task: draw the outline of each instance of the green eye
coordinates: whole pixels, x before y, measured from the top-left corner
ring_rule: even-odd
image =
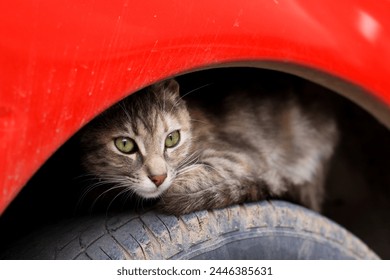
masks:
[[[180,132],[177,130],[172,132],[166,137],[165,143],[165,147],[168,148],[172,148],[178,144],[180,140]]]
[[[125,154],[130,154],[136,152],[137,148],[136,144],[133,139],[126,137],[119,137],[114,139],[114,143],[117,149],[121,152]]]

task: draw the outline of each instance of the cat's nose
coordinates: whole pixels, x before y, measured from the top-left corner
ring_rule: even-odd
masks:
[[[163,175],[157,175],[149,176],[150,180],[157,186],[155,187],[158,187],[163,183],[167,176],[166,174],[161,174]]]

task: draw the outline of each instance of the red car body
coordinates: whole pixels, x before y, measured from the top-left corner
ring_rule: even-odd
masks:
[[[390,127],[390,2],[365,0],[275,0],[205,1],[177,0],[165,1],[95,0],[79,1],[75,0],[33,1],[14,0],[0,2],[0,214],[6,208],[32,176],[53,153],[70,137],[97,114],[127,95],[149,84],[168,77],[201,69],[231,66],[249,66],[280,70],[298,75],[329,87],[346,96],[368,110],[385,124]]]

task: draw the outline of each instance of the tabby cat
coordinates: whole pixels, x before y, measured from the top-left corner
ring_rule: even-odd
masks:
[[[121,193],[134,194],[145,199],[156,199],[158,209],[171,214],[183,214],[198,210],[224,207],[233,204],[270,198],[284,198],[289,199],[315,210],[320,210],[324,195],[324,180],[328,164],[334,151],[338,136],[337,126],[332,114],[328,112],[329,106],[318,98],[317,92],[294,92],[293,87],[270,93],[258,89],[252,90],[233,89],[221,95],[221,99],[213,103],[204,98],[203,103],[195,98],[179,96],[179,83],[173,78],[150,86],[139,93],[133,94],[102,114],[87,128],[81,140],[84,150],[83,165],[89,173],[100,179],[101,183],[113,184],[112,190],[119,189]]]

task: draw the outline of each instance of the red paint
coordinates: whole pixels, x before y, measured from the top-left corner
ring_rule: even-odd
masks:
[[[166,1],[155,0],[143,1],[116,0],[108,1],[101,0],[87,1],[66,0],[52,1],[46,0],[32,1],[13,0],[0,2],[0,214],[32,175],[53,152],[76,131],[95,115],[127,94],[159,79],[194,69],[225,63],[244,61],[271,61],[292,63],[317,69],[355,83],[370,92],[385,104],[390,105],[390,81],[389,77],[390,45],[390,2],[365,0],[290,0],[192,1],[188,0]]]

